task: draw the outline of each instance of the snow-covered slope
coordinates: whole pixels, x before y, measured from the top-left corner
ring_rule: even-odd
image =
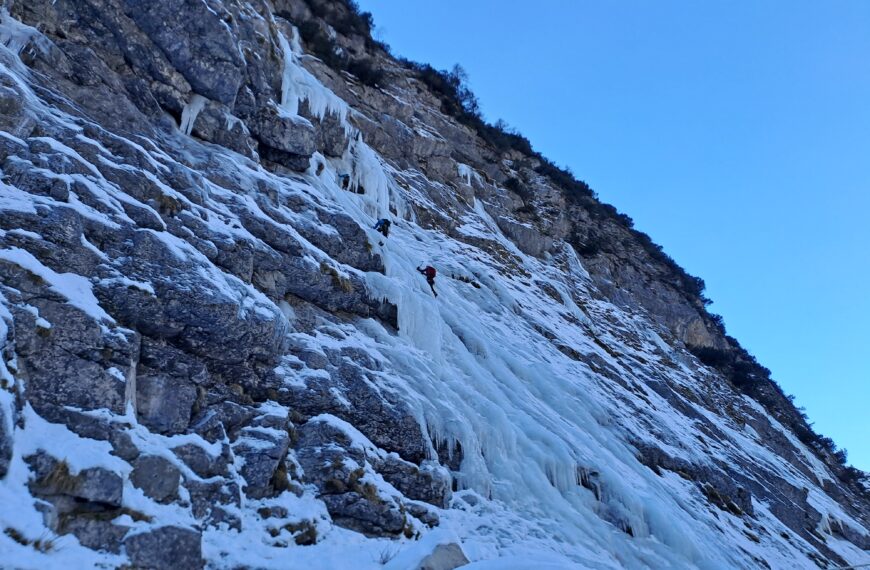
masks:
[[[469,561],[468,568],[801,568],[870,563],[869,502],[772,415],[690,354],[686,343],[720,343],[695,307],[657,277],[660,269],[629,244],[618,254],[580,257],[569,242],[572,223],[616,231],[571,210],[560,187],[529,169],[529,157],[498,153],[440,110],[436,99],[404,68],[380,52],[390,80],[371,88],[305,54],[297,26],[316,24],[332,33],[342,50],[366,50],[352,34],[339,35],[302,2],[39,0],[15,4],[1,15],[0,350],[0,562],[8,567],[47,568],[138,566],[164,568],[417,568],[432,555],[447,569]],[[505,184],[517,176],[530,186],[535,214]],[[388,239],[371,228],[381,216],[395,220]],[[436,266],[435,298],[417,267]]]

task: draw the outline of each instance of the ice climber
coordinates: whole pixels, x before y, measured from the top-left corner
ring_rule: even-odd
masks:
[[[387,219],[383,218],[378,220],[374,227],[375,230],[380,232],[386,238],[388,237],[391,225],[391,222]]]
[[[424,268],[420,267],[416,268],[419,272],[425,276],[434,296],[437,297],[437,293],[434,288],[434,281],[436,274],[436,269],[430,265],[428,265]]]

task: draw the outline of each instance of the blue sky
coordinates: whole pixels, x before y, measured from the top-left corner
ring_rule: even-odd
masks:
[[[870,471],[870,233],[870,4],[864,0],[738,2],[541,0],[533,3],[513,0],[433,1],[358,0],[361,8],[374,13],[376,36],[390,44],[396,54],[446,69],[459,62],[466,70],[488,120],[505,119],[554,162],[570,167],[606,200],[627,214],[689,272],[705,279],[713,311],[723,315],[728,331],[772,371],[775,379],[805,407],[817,430],[849,450],[850,463]]]

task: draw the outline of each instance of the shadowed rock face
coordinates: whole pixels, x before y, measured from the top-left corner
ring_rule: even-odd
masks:
[[[797,414],[790,406],[770,414],[687,353],[685,346],[727,347],[702,307],[624,226],[590,212],[535,169],[538,158],[496,150],[450,116],[419,76],[364,37],[344,2],[220,0],[32,0],[11,2],[0,18],[0,389],[0,485],[20,485],[15,494],[49,532],[74,535],[94,564],[155,568],[238,567],[239,535],[274,550],[335,541],[334,524],[374,537],[423,537],[448,516],[486,553],[499,542],[574,551],[573,564],[585,559],[584,542],[614,545],[630,566],[653,565],[636,544],[655,535],[662,566],[756,566],[784,551],[790,561],[845,564],[851,548],[868,548],[870,515],[865,492],[841,482],[833,459],[806,449],[774,419]],[[294,29],[325,29],[342,61],[370,60],[386,73],[376,88],[315,58]],[[665,517],[711,533],[691,536],[712,541],[751,541],[711,562],[660,525],[662,503],[674,506]],[[460,545],[439,543],[417,560],[421,568],[454,568],[468,561]],[[18,556],[36,556],[35,540],[0,513],[0,525]],[[439,266],[437,302],[415,270],[420,254]],[[394,220],[389,240],[370,229],[380,216]],[[535,526],[543,516],[568,517]],[[605,243],[596,253],[579,245]]]
[[[30,293],[28,289],[35,286],[33,282],[34,275],[21,270],[20,266],[0,261],[0,270],[4,283],[14,288],[19,283],[20,306],[36,307],[41,319],[48,323],[58,323],[47,328],[41,328],[31,312],[15,310],[16,354],[19,359],[19,371],[28,381],[29,400],[38,411],[44,403],[85,409],[106,408],[118,413],[124,411],[125,377],[137,356],[139,335],[129,330],[109,329],[78,309],[69,305],[63,297],[44,290]],[[113,367],[116,372],[107,370]]]
[[[7,410],[0,410],[0,420],[2,427],[0,430],[0,477],[4,477],[8,471],[9,464],[12,458],[13,446],[13,436],[8,427],[10,423]]]
[[[244,63],[235,45],[232,27],[233,17],[219,2],[210,5],[204,2],[193,2],[186,0],[171,0],[163,2],[151,2],[135,0],[123,0],[120,5],[123,11],[154,44],[185,79],[196,93],[224,104],[233,104],[240,87]]]

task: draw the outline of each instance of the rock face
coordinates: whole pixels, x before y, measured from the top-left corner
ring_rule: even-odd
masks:
[[[319,416],[310,420],[300,429],[296,447],[296,457],[304,472],[304,481],[315,485],[334,520],[340,524],[371,536],[413,534],[414,526],[408,515],[430,526],[438,525],[438,517],[423,505],[407,503],[400,497],[429,503],[442,508],[447,507],[450,495],[449,477],[440,473],[436,474],[378,450],[370,441],[361,442],[363,436],[333,416]],[[380,481],[381,477],[403,494],[386,491]]]
[[[36,314],[14,309],[16,350],[19,361],[18,367],[28,379],[28,392],[34,395],[33,406],[38,407],[44,403],[61,406],[68,405],[83,409],[105,408],[119,413],[124,411],[125,376],[138,351],[138,334],[128,330],[109,335],[103,334],[105,325],[77,307],[70,306],[62,296],[47,290],[45,299],[39,298],[45,288],[38,285],[39,276],[8,260],[0,260],[0,271],[3,281],[19,293],[9,295],[20,300],[20,306],[34,307]],[[114,374],[98,363],[105,354],[114,365]],[[37,324],[38,317],[43,323],[57,323],[41,329]],[[28,320],[32,326],[25,326]]]
[[[283,468],[289,446],[289,437],[286,431],[273,428],[262,429],[252,428],[245,428],[233,448],[233,453],[244,461],[241,474],[247,484],[243,490],[248,497],[259,498],[275,494],[283,490],[282,481],[278,479],[278,471]]]
[[[10,414],[11,410],[0,407],[0,478],[5,477],[12,459],[14,441],[13,438],[13,431],[11,427],[13,424]]]
[[[550,170],[539,156],[494,147],[451,115],[420,69],[394,59],[370,37],[371,22],[349,3],[317,0],[14,0],[0,9],[0,503],[0,553],[15,567],[270,568],[299,559],[323,568],[414,559],[429,570],[459,567],[475,557],[543,551],[565,565],[644,568],[838,566],[866,562],[870,525],[867,488],[825,451],[802,444],[791,428],[804,419],[773,387],[763,407],[687,350],[733,348],[673,264],[614,213]],[[437,526],[460,530],[462,538],[421,551]],[[424,259],[437,267],[436,298],[415,268]],[[394,221],[389,239],[371,229],[382,216]]]
[[[120,6],[124,14],[132,19],[138,27],[166,58],[175,70],[182,75],[196,93],[225,104],[233,104],[241,84],[243,62],[239,52],[235,47],[232,27],[233,17],[218,1],[212,5],[182,0],[175,0],[157,3],[134,0],[124,0]]]
[[[277,157],[279,152],[297,156],[303,159],[311,156],[315,150],[315,131],[313,125],[307,120],[301,117],[284,116],[276,106],[269,106],[259,112],[250,123],[250,128],[261,144]],[[307,169],[307,161],[305,161],[303,170]]]

